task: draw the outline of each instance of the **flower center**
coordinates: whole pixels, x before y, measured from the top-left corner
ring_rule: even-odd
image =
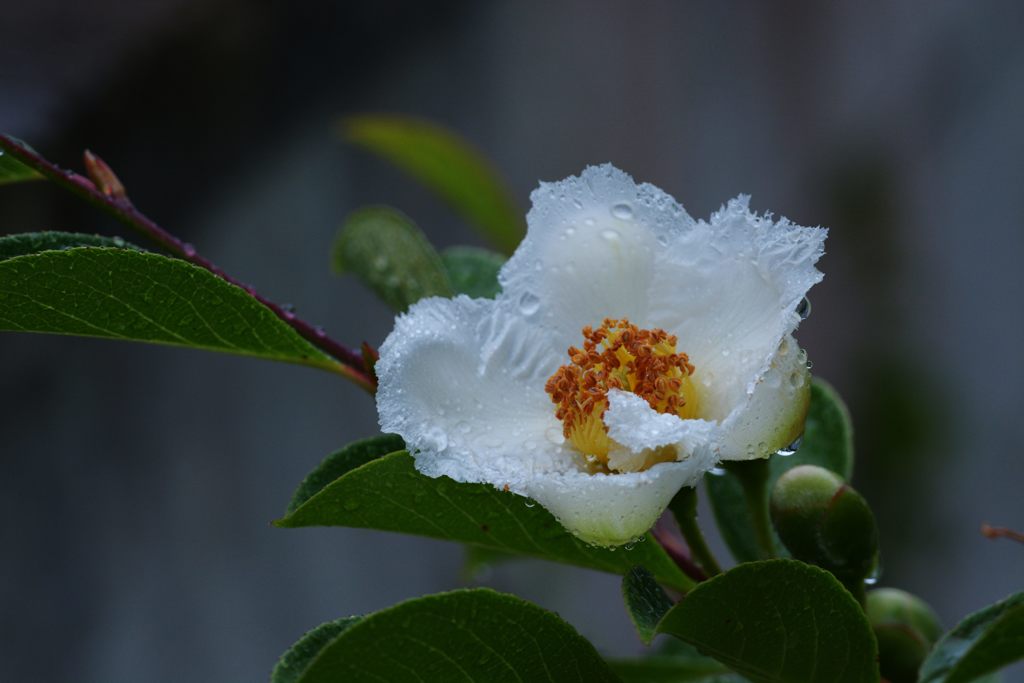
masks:
[[[661,462],[675,459],[675,448],[669,447],[645,454],[639,459],[608,458],[620,446],[608,436],[603,417],[608,407],[608,390],[615,389],[631,392],[645,399],[654,410],[687,418],[695,417],[698,397],[691,379],[694,369],[687,355],[676,351],[677,338],[661,329],[641,329],[625,320],[605,319],[598,329],[583,327],[583,348],[570,347],[567,352],[571,362],[562,366],[548,379],[545,388],[556,408],[556,416],[563,422],[563,434],[585,458],[591,471],[639,471]]]

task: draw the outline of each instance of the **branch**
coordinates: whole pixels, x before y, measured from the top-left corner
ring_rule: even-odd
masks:
[[[328,337],[324,330],[299,318],[292,312],[258,294],[252,286],[242,283],[199,254],[193,245],[182,241],[162,228],[134,207],[120,181],[107,164],[89,151],[84,152],[84,162],[90,178],[62,169],[5,135],[0,134],[0,148],[56,184],[78,195],[160,246],[168,252],[208,271],[243,290],[268,309],[310,343],[339,362],[338,372],[371,393],[376,391],[376,380],[362,353],[351,349]]]

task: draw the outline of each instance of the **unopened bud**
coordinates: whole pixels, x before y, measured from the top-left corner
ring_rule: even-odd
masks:
[[[876,569],[878,557],[878,534],[873,513],[863,497],[837,475],[823,468],[805,465],[793,468],[781,476],[773,489],[770,506],[772,520],[779,537],[795,559],[820,566],[830,571],[858,597],[863,596],[863,582]]]
[[[117,200],[125,200],[127,196],[124,186],[110,167],[99,157],[90,151],[86,149],[83,154],[83,160],[87,174],[100,191],[107,196]]]
[[[866,614],[878,640],[880,672],[883,678],[893,683],[914,683],[917,679],[917,673],[924,659],[941,635],[941,627],[936,616],[929,606],[914,595],[898,589],[885,588],[869,591],[866,601]]]

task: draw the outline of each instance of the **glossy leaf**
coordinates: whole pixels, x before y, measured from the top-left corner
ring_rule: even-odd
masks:
[[[470,683],[538,682],[567,683],[615,683],[619,680],[593,648],[573,627],[554,614],[515,597],[484,589],[469,589],[412,599],[360,619],[322,647],[294,683],[325,683],[375,681],[418,681],[422,683],[448,683],[455,680]]]
[[[773,455],[770,459],[770,473],[766,483],[765,500],[780,475],[798,465],[816,465],[834,472],[848,481],[852,475],[854,458],[851,421],[846,406],[832,387],[822,380],[815,378],[812,385],[810,403],[803,436],[799,449],[790,456]],[[710,475],[705,477],[705,483],[716,521],[722,536],[738,562],[746,562],[762,559],[753,524],[741,484],[733,473],[726,472],[720,476]],[[775,539],[776,553],[784,556],[785,550],[779,540]]]
[[[792,560],[778,559],[743,564],[698,585],[675,607],[667,613],[658,626],[658,632],[676,636],[755,682],[774,683],[875,683],[879,680],[876,643],[869,624],[859,605],[835,578],[824,570]]]
[[[275,524],[282,527],[341,526],[368,528],[414,534],[462,542],[508,553],[524,555],[621,574],[638,564],[643,565],[663,584],[684,590],[693,585],[654,540],[648,538],[629,549],[612,550],[590,546],[567,532],[550,513],[528,499],[498,490],[489,485],[457,483],[446,477],[426,477],[415,470],[412,457],[403,451],[374,460],[341,476]]]
[[[636,628],[642,642],[649,645],[656,634],[657,625],[663,617],[672,607],[673,603],[651,573],[641,566],[631,568],[623,579],[621,591],[631,620]]]
[[[1024,658],[1024,591],[983,609],[967,617],[951,631],[941,638],[922,665],[919,679],[920,683],[966,683]]]
[[[6,153],[0,147],[0,185],[18,182],[37,180],[42,179],[42,175],[18,160],[11,153]],[[23,147],[28,147],[22,143]]]
[[[405,448],[404,442],[400,436],[391,434],[384,434],[354,442],[328,456],[300,484],[288,506],[288,513],[291,513],[325,487],[348,472],[375,459]]]
[[[339,232],[333,247],[333,265],[338,273],[354,273],[394,310],[401,312],[421,298],[432,296],[451,297],[454,293],[439,255],[413,221],[399,211],[386,207],[366,207],[351,214]]]
[[[437,193],[504,253],[511,253],[525,234],[524,215],[517,206],[497,173],[481,154],[464,140],[449,130],[428,122],[410,117],[389,115],[364,115],[351,117],[342,122],[341,131],[345,138],[383,157],[412,175]]]
[[[89,234],[49,231],[14,234],[0,237],[0,261],[18,256],[22,256],[43,251],[60,250],[84,246],[138,249],[121,238]]]
[[[339,619],[322,624],[308,632],[286,652],[280,658],[271,675],[271,683],[298,683],[317,656],[323,649],[351,626],[360,621],[361,617],[354,616]]]
[[[205,349],[295,363],[335,370],[339,365],[313,347],[277,317],[241,289],[185,261],[127,249],[80,247],[57,251],[47,251],[0,260],[0,330],[90,336]]]
[[[488,250],[471,247],[454,247],[442,251],[441,258],[449,279],[455,292],[468,295],[473,298],[493,298],[502,290],[498,281],[498,274],[506,259],[501,255]]]

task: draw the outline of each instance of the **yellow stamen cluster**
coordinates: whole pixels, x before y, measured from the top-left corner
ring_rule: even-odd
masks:
[[[663,413],[672,413],[684,418],[693,417],[696,411],[696,395],[691,379],[694,369],[687,355],[676,351],[677,338],[660,329],[641,329],[624,319],[605,319],[597,330],[589,326],[583,328],[584,348],[569,347],[568,353],[571,363],[562,366],[548,379],[545,388],[556,407],[556,416],[562,421],[564,436],[585,456],[594,471],[609,471],[608,454],[616,444],[608,435],[602,418],[608,407],[607,391],[615,389],[631,392],[645,399],[654,410]],[[674,451],[651,454],[638,469],[645,469],[655,463],[674,458]]]

